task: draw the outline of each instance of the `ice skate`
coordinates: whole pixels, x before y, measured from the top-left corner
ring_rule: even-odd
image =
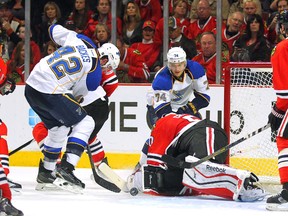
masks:
[[[11,180],[12,179],[7,178],[9,185],[10,189],[22,189],[22,185]]]
[[[14,195],[20,195],[21,193],[22,185],[18,183],[12,181],[11,179],[7,178],[8,183],[11,191],[13,194]]]
[[[37,178],[37,184],[35,189],[40,191],[53,190],[57,190],[57,187],[52,183],[55,181],[56,177],[54,172],[46,169],[44,168],[42,160],[40,160],[39,164],[39,168]]]
[[[268,198],[266,202],[266,209],[272,211],[288,211],[288,193],[287,189],[283,189],[280,193],[275,195]]]
[[[5,198],[1,198],[0,201],[0,215],[3,216],[22,216],[24,215],[22,211],[17,209],[17,208],[14,207],[9,199]]]
[[[85,187],[85,184],[73,174],[74,166],[66,161],[62,159],[61,164],[58,165],[56,169],[56,178],[53,184],[62,189],[74,193],[82,193],[82,191]]]

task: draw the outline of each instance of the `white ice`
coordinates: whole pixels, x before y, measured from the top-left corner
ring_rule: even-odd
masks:
[[[116,216],[121,215],[129,216],[144,215],[150,216],[158,215],[168,216],[166,215],[195,216],[222,216],[226,215],[233,216],[233,214],[250,216],[265,215],[287,215],[287,213],[281,212],[270,212],[265,209],[265,200],[251,203],[246,203],[230,201],[208,197],[164,197],[139,194],[133,197],[129,194],[123,193],[113,193],[99,186],[89,178],[92,174],[91,169],[84,169],[76,168],[75,175],[79,178],[87,185],[82,194],[74,194],[63,191],[35,191],[36,183],[37,167],[10,167],[10,171],[9,178],[14,181],[22,184],[22,189],[20,193],[13,193],[12,203],[16,207],[22,210],[25,216],[76,216],[83,215],[87,216],[92,215],[112,215]],[[126,170],[116,170],[117,173],[125,179],[130,172]]]

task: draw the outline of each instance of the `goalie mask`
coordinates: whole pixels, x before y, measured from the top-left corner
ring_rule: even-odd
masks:
[[[116,69],[118,66],[120,62],[120,53],[118,49],[114,44],[110,43],[104,43],[99,49],[98,47],[98,51],[100,55],[100,59],[106,58],[109,60],[103,65],[100,66],[106,68],[111,67],[112,69]]]

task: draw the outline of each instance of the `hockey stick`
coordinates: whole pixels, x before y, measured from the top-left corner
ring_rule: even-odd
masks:
[[[268,124],[264,126],[243,137],[228,145],[221,148],[215,152],[202,158],[195,162],[189,162],[183,161],[166,154],[162,156],[162,160],[168,164],[169,165],[180,168],[184,169],[187,168],[192,168],[210,159],[223,153],[231,148],[248,139],[265,130],[269,128],[270,126],[270,124]]]
[[[118,193],[121,191],[116,185],[110,182],[99,176],[96,170],[94,163],[92,159],[92,156],[91,151],[89,145],[87,145],[87,152],[93,175],[95,182],[102,187],[113,192]]]
[[[13,155],[14,154],[24,148],[30,144],[35,140],[33,139],[32,139],[28,141],[22,145],[15,149],[10,152],[9,151],[9,156]]]

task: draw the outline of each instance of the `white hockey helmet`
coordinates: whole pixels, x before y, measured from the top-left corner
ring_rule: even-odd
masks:
[[[99,46],[98,51],[100,55],[100,60],[103,57],[107,56],[108,60],[106,64],[104,65],[101,66],[103,67],[107,67],[111,66],[112,69],[116,69],[118,66],[120,62],[120,53],[118,49],[114,44],[110,43],[104,43],[100,48]]]
[[[177,63],[186,62],[186,52],[180,47],[174,47],[170,48],[167,54],[168,65],[170,63]]]

